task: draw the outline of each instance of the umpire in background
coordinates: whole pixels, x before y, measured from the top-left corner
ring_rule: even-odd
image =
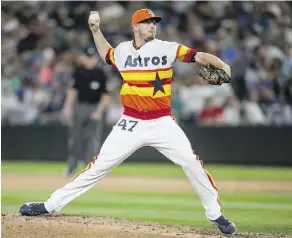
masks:
[[[63,116],[68,120],[72,119],[72,123],[70,127],[69,149],[68,166],[66,173],[67,176],[72,175],[77,167],[79,160],[83,160],[86,163],[90,162],[100,149],[104,124],[104,116],[105,108],[110,98],[109,94],[106,87],[107,82],[107,78],[103,70],[97,66],[98,62],[98,55],[94,47],[88,47],[82,55],[77,60],[77,66],[73,75],[73,85],[68,89],[66,101],[63,110]]]

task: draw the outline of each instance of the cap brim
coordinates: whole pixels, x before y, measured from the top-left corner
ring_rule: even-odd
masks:
[[[156,17],[150,17],[143,20],[137,23],[142,23],[142,22],[150,19],[154,19],[156,22],[157,23],[161,22],[163,18],[158,16],[154,16]]]

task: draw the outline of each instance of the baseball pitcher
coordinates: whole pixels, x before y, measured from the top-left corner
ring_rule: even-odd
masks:
[[[176,164],[181,166],[186,174],[192,186],[198,193],[205,211],[206,216],[212,223],[216,224],[222,233],[231,234],[236,232],[236,226],[220,213],[221,206],[219,202],[217,189],[211,176],[203,168],[198,156],[193,152],[190,142],[183,131],[171,116],[171,86],[174,62],[197,63],[201,65],[199,75],[209,83],[219,85],[230,82],[231,78],[230,67],[214,55],[196,51],[178,43],[159,40],[155,38],[156,32],[156,24],[163,19],[148,9],[140,9],[133,14],[132,18],[133,40],[120,43],[115,49],[107,42],[100,29],[100,20],[99,13],[95,11],[91,12],[88,21],[98,52],[103,60],[121,73],[123,84],[119,95],[124,108],[123,114],[106,139],[99,153],[92,162],[71,181],[61,188],[52,193],[49,199],[43,203],[39,202],[27,203],[21,206],[20,211],[21,215],[33,216],[60,211],[70,202],[90,189],[113,168],[121,163],[138,149],[144,146],[152,146],[165,156]]]

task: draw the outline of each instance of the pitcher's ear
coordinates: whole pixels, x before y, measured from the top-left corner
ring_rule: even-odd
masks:
[[[134,24],[136,25],[132,25],[134,33],[135,32],[139,31],[138,30],[138,24]]]

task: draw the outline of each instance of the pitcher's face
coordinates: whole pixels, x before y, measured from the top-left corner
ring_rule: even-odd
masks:
[[[147,41],[153,40],[155,38],[156,34],[156,21],[153,19],[148,19],[141,22],[134,26],[134,31],[136,31],[141,39],[143,39]]]

